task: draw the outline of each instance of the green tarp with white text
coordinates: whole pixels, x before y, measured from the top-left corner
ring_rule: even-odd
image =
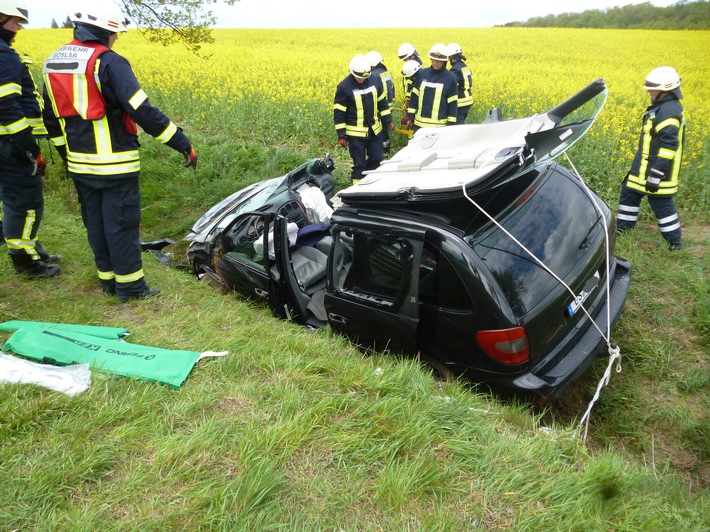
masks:
[[[209,354],[190,351],[164,349],[132,344],[119,339],[109,339],[55,327],[30,326],[17,329],[2,347],[3,351],[9,351],[41,362],[59,364],[88,363],[94,369],[120,375],[165,383],[177,388],[183,383],[199,358]]]

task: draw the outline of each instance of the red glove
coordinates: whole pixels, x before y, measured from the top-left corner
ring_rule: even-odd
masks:
[[[183,154],[185,158],[185,162],[183,163],[183,167],[187,168],[191,168],[196,171],[197,165],[197,156],[192,144],[189,149]]]
[[[35,170],[34,175],[44,176],[46,172],[46,162],[41,151],[34,157],[35,165]]]
[[[338,143],[341,147],[346,148],[347,146],[347,141],[345,137],[339,137],[338,139]]]
[[[407,119],[407,126],[410,128],[414,127],[413,126],[413,122],[410,118],[408,121]]]
[[[404,114],[406,115],[403,115],[400,121],[400,124],[403,125],[407,125],[408,123],[408,115]]]

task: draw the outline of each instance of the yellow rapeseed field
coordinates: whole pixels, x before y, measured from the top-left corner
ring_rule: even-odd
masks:
[[[673,65],[681,75],[688,128],[684,168],[685,196],[696,209],[707,204],[704,182],[709,163],[710,85],[710,31],[677,31],[490,28],[486,29],[214,30],[215,43],[204,47],[200,58],[179,45],[166,48],[148,42],[135,30],[120,36],[115,50],[129,59],[148,94],[173,118],[203,132],[258,137],[270,142],[317,143],[328,145],[336,140],[332,122],[332,101],[336,85],[347,73],[348,62],[355,53],[379,50],[398,85],[397,105],[401,107],[401,64],[395,52],[402,42],[412,42],[424,59],[434,42],[458,42],[463,48],[475,81],[474,106],[469,122],[481,121],[487,110],[498,105],[508,119],[546,110],[597,78],[605,78],[609,88],[607,104],[592,131],[583,158],[592,158],[594,166],[581,162],[589,178],[608,182],[609,196],[627,168],[635,150],[641,117],[649,98],[641,86],[647,72],[660,65]],[[71,39],[71,30],[22,30],[15,47],[41,63],[51,51]]]

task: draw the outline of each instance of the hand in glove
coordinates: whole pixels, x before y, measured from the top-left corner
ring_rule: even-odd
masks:
[[[408,115],[404,114],[406,115],[403,115],[400,121],[400,125],[404,125],[402,126],[408,125],[408,121],[409,121]]]
[[[664,174],[659,170],[652,168],[649,172],[646,178],[645,189],[649,192],[654,193],[659,190],[660,182],[664,179]]]
[[[34,166],[35,170],[33,175],[37,175],[44,176],[46,172],[46,161],[43,156],[41,150],[34,159]]]
[[[347,146],[347,141],[345,137],[339,137],[338,139],[338,143],[341,147],[346,148]]]
[[[185,162],[183,163],[183,167],[187,168],[191,168],[196,171],[197,165],[197,155],[192,145],[191,145],[189,149],[183,153],[185,158]]]

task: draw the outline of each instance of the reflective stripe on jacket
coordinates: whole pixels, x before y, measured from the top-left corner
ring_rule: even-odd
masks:
[[[627,187],[647,194],[664,195],[672,195],[678,191],[678,186],[684,139],[685,124],[682,103],[670,92],[665,97],[649,106],[643,116],[643,124],[637,151],[628,176]],[[663,174],[663,179],[660,183],[658,192],[650,193],[645,189],[646,178],[651,168]]]
[[[451,65],[451,70],[455,75],[457,79],[458,89],[458,107],[462,107],[471,106],[473,103],[472,89],[473,81],[471,69],[462,61],[456,61]]]
[[[30,124],[27,117],[32,112],[27,107],[27,102],[23,98],[23,84],[27,81],[23,75],[27,68],[21,62],[20,57],[4,40],[0,39],[0,137],[7,137],[21,133],[29,135],[30,130]]]
[[[455,75],[444,67],[438,71],[430,67],[420,71],[421,73],[416,84],[412,90],[407,111],[409,115],[414,117],[414,125],[420,127],[431,127],[444,126],[450,124],[456,124],[458,103],[458,90]]]
[[[383,121],[387,126],[391,121],[391,111],[387,102],[387,96],[381,80],[370,77],[365,79],[364,83],[358,83],[353,76],[349,75],[337,86],[334,102],[334,124],[339,137],[350,136],[354,137],[367,138],[371,129],[375,136],[382,131]]]
[[[43,117],[54,145],[66,144],[68,171],[72,174],[117,178],[137,176],[140,170],[138,132],[136,122],[147,133],[181,153],[190,149],[189,139],[160,110],[150,104],[148,97],[139,84],[127,60],[118,54],[104,47],[91,40],[87,42],[77,39],[48,58],[45,64],[44,110]],[[77,54],[81,53],[82,70],[78,67],[68,78],[56,79],[65,59],[79,59],[60,55],[64,52],[72,53],[73,46]],[[76,87],[81,89],[76,96],[67,93],[66,87]],[[88,58],[86,50],[91,50]]]

